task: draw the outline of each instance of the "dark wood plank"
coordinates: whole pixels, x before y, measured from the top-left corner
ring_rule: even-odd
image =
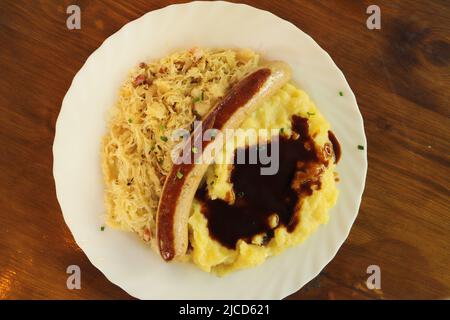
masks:
[[[318,277],[288,299],[383,299],[448,298],[450,294],[450,244],[449,183],[450,117],[448,104],[450,97],[450,10],[447,1],[377,1],[382,13],[382,30],[367,30],[365,11],[372,1],[252,1],[243,2],[269,11],[292,22],[310,35],[330,54],[346,76],[357,97],[364,118],[369,147],[369,172],[361,210],[349,237],[336,256]],[[63,220],[56,198],[52,172],[52,147],[55,124],[62,100],[75,74],[90,54],[108,37],[125,24],[147,12],[167,5],[169,1],[24,1],[2,0],[0,6],[0,139],[2,150],[0,161],[0,299],[48,298],[63,299],[127,299],[132,298],[110,282],[92,265],[75,243]],[[82,8],[82,30],[69,31],[66,27],[66,7],[74,2]],[[82,268],[82,289],[70,291],[66,287],[66,267],[73,263]],[[374,264],[380,266],[382,274],[382,290],[370,291],[365,285],[367,267]]]

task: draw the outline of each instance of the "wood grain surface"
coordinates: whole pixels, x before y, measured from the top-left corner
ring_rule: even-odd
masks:
[[[321,274],[288,299],[437,299],[450,297],[450,215],[449,211],[450,91],[450,3],[445,0],[415,1],[355,1],[288,1],[243,1],[269,11],[291,22],[310,35],[328,52],[343,71],[356,96],[364,119],[368,143],[369,168],[366,187],[359,215],[346,242]],[[138,0],[134,1],[51,1],[1,0],[0,8],[0,299],[132,299],[129,295],[106,279],[89,261],[76,244],[64,221],[56,198],[52,170],[52,147],[56,121],[63,98],[74,76],[88,57],[105,39],[127,23],[149,11],[169,5],[169,1]],[[66,26],[66,9],[71,3],[81,6],[82,22],[81,30],[68,30]],[[366,26],[366,8],[373,3],[381,7],[382,30],[369,30]],[[82,290],[68,290],[66,268],[74,263],[82,269]],[[378,265],[381,269],[382,289],[370,291],[365,284],[368,265]]]

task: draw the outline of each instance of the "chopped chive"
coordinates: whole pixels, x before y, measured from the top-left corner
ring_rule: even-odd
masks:
[[[344,95],[342,91],[339,91],[339,95],[342,96]]]
[[[178,179],[182,179],[183,177],[183,173],[180,171],[179,170],[176,174],[176,176]]]
[[[312,112],[307,112],[308,117],[309,116],[312,116],[316,114]]]
[[[132,123],[132,119],[130,117],[128,120],[129,123]]]
[[[103,231],[105,230],[105,226],[101,226],[100,230]]]
[[[280,129],[280,134],[284,134],[285,129],[283,128]]]
[[[202,91],[200,96],[197,97],[193,99],[193,102],[194,104],[200,101],[203,101],[204,99],[204,91]]]
[[[169,139],[165,136],[162,136],[160,137],[162,141],[167,142],[168,140]]]
[[[163,125],[161,125],[160,128],[160,130],[164,130],[167,128]]]
[[[194,147],[192,147],[192,151],[194,154],[198,153],[198,148]]]
[[[358,145],[358,149],[360,150],[364,150],[364,146],[362,145]]]
[[[193,102],[194,104],[202,100],[202,97],[200,96],[195,98],[194,97]]]

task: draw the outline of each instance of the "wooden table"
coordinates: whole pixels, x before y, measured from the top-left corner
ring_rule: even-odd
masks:
[[[269,11],[293,23],[313,37],[331,56],[344,73],[356,95],[364,118],[369,147],[369,172],[360,212],[349,237],[336,256],[320,275],[289,299],[387,299],[450,298],[450,271],[449,157],[450,145],[450,7],[447,1],[290,1],[243,1]],[[1,0],[0,5],[0,173],[0,299],[131,299],[129,295],[111,283],[92,265],[78,247],[64,221],[56,199],[52,170],[52,146],[56,121],[63,98],[74,76],[91,53],[108,37],[125,24],[149,11],[166,6],[170,1],[33,1]],[[68,30],[66,26],[66,7],[74,3],[81,6],[82,30]],[[73,264],[80,265],[82,272],[82,290],[68,290],[66,268]],[[372,3],[381,7],[381,30],[369,30],[366,26],[366,9]],[[380,265],[382,285],[381,290],[369,290],[365,284],[368,265]]]

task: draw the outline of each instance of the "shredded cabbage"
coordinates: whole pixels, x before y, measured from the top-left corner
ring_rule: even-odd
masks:
[[[239,50],[205,49],[193,48],[193,49],[177,52],[159,60],[140,64],[132,70],[119,92],[118,100],[112,110],[107,133],[102,142],[101,158],[105,185],[106,221],[109,226],[136,233],[144,240],[155,246],[154,238],[155,232],[155,216],[164,181],[172,165],[170,153],[176,142],[171,141],[170,136],[173,130],[184,129],[191,131],[191,126],[196,117],[201,117],[224,96],[230,87],[258,66],[259,56],[250,50]]]

